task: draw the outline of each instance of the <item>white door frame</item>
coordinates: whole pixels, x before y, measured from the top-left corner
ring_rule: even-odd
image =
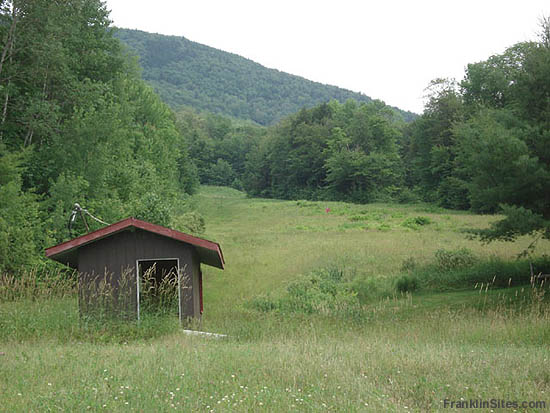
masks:
[[[143,259],[136,259],[136,281],[137,289],[136,287],[137,299],[137,316],[138,322],[140,319],[140,272],[139,263],[146,261],[156,261],[154,262],[163,261],[176,261],[177,265],[176,264],[178,283],[178,311],[180,323],[182,319],[181,290],[181,276],[179,258],[157,258],[147,259]]]

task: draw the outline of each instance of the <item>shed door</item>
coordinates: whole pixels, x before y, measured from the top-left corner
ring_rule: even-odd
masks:
[[[181,318],[181,305],[179,267],[179,259],[175,258],[161,258],[149,260],[137,260],[137,266],[138,270],[137,277],[137,302],[138,320],[140,317],[140,313],[149,312],[173,312]]]

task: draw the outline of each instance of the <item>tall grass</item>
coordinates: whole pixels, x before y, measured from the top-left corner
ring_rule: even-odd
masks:
[[[515,244],[492,244],[486,248],[464,238],[461,231],[466,227],[487,225],[494,217],[472,215],[418,205],[364,205],[248,199],[242,193],[224,188],[205,188],[195,199],[207,222],[205,237],[221,243],[227,263],[226,271],[204,267],[205,310],[202,328],[229,335],[222,341],[182,334],[176,315],[151,310],[139,321],[94,320],[80,317],[75,290],[62,298],[40,299],[41,294],[21,292],[0,300],[0,378],[1,410],[12,411],[293,411],[443,411],[443,399],[550,400],[550,374],[547,368],[550,327],[548,293],[541,281],[529,283],[530,271],[525,262],[512,260],[528,241],[524,239]],[[404,275],[417,281],[417,291],[398,292],[395,281]],[[438,251],[457,252],[466,248],[474,252],[470,262],[466,251],[460,259]],[[260,309],[249,304],[261,296],[272,308]],[[354,312],[340,310],[351,299]],[[548,253],[550,244],[543,242],[538,247]]]
[[[0,341],[31,341],[43,339],[52,339],[61,343],[84,340],[96,343],[121,343],[137,340],[148,340],[179,330],[177,282],[166,276],[158,284],[150,270],[145,273],[143,279],[143,290],[140,295],[143,304],[139,323],[136,318],[136,303],[135,276],[133,271],[125,270],[119,278],[110,273],[98,275],[84,275],[86,282],[79,282],[75,274],[59,271],[46,272],[37,270],[25,271],[15,276],[7,274],[0,275]]]
[[[156,263],[152,267],[145,271],[141,279],[140,292],[140,313],[160,315],[165,314],[178,315],[179,311],[178,307],[179,299],[178,286],[179,288],[178,275],[174,273],[164,274],[159,280],[156,276]],[[185,285],[187,276],[180,281]]]
[[[482,292],[470,291],[465,305],[453,306],[454,296],[448,292],[431,308],[410,293],[405,299],[391,298],[364,307],[365,320],[360,322],[314,314],[249,313],[252,317],[230,320],[232,333],[225,341],[185,336],[175,328],[151,339],[133,339],[122,341],[99,339],[106,332],[96,328],[91,335],[73,336],[67,341],[52,340],[50,336],[24,340],[14,347],[2,338],[0,378],[3,408],[9,411],[39,411],[55,408],[68,411],[100,410],[119,411],[270,411],[435,411],[443,409],[442,400],[478,399],[543,400],[550,389],[550,377],[547,370],[550,314],[546,305],[539,312],[533,307],[513,308],[494,290],[484,288]],[[106,327],[112,334],[113,324]]]
[[[395,279],[397,291],[440,291],[467,290],[481,284],[488,285],[489,283],[494,287],[505,288],[513,286],[529,285],[532,281],[531,268],[536,268],[537,273],[550,273],[550,256],[544,255],[530,260],[524,259],[505,260],[497,257],[482,258],[475,256],[469,249],[461,249],[457,250],[437,250],[433,261],[419,266],[409,259],[403,262],[402,271],[406,273]]]
[[[77,276],[73,273],[60,270],[50,270],[46,271],[36,268],[28,271],[24,271],[16,275],[4,273],[0,275],[0,301],[31,300],[45,300],[49,299],[70,297],[76,294],[78,285]]]

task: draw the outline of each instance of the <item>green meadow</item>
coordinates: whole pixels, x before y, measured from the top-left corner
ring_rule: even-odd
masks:
[[[8,283],[6,275],[0,288],[0,411],[215,411],[301,411],[453,411],[449,404],[472,400],[491,402],[544,402],[550,408],[550,312],[546,285],[530,277],[529,261],[516,259],[532,239],[484,244],[467,236],[467,229],[485,227],[499,217],[446,210],[426,204],[378,204],[358,205],[339,202],[286,201],[250,198],[234,189],[204,186],[192,201],[208,223],[204,236],[221,244],[227,267],[224,271],[204,266],[204,313],[202,322],[188,327],[227,335],[226,339],[185,335],[174,316],[151,315],[138,322],[80,320],[73,284],[61,281],[36,284]],[[549,242],[540,240],[531,259],[538,271],[548,273]],[[543,411],[540,404],[517,405],[505,411]]]

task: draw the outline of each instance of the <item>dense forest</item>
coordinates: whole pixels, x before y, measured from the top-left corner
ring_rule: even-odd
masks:
[[[550,21],[543,19],[538,41],[519,43],[484,61],[469,64],[463,80],[436,79],[428,86],[429,98],[422,116],[407,124],[382,102],[332,101],[298,111],[262,132],[251,127],[247,135],[255,139],[243,139],[242,130],[227,119],[210,115],[194,115],[188,110],[181,110],[186,114],[185,133],[193,135],[190,153],[200,167],[200,178],[203,183],[232,185],[255,196],[294,199],[346,200],[356,202],[389,201],[410,202],[423,201],[454,209],[469,209],[481,213],[503,212],[508,218],[500,221],[491,228],[477,233],[482,239],[512,239],[523,234],[534,234],[535,238],[550,237]],[[228,154],[244,150],[239,156]]]
[[[351,99],[367,103],[371,101],[371,97],[333,86],[325,85],[272,69],[266,68],[248,59],[194,42],[182,37],[153,34],[137,30],[119,29],[116,34],[138,57],[143,70],[143,78],[151,84],[164,101],[175,109],[183,105],[241,119],[250,120],[262,125],[270,125],[284,117],[294,113],[303,107],[311,107],[333,99],[342,102]],[[405,120],[410,121],[416,116],[410,112],[395,109]]]
[[[42,263],[43,249],[87,230],[79,220],[70,234],[66,223],[76,201],[109,224],[129,215],[192,232],[202,229],[201,216],[192,210],[188,199],[200,183],[231,186],[255,196],[291,199],[341,200],[356,202],[431,202],[447,208],[472,210],[483,213],[503,212],[507,218],[476,234],[485,240],[497,238],[512,239],[523,233],[550,239],[550,20],[543,19],[538,40],[517,44],[486,60],[468,65],[463,80],[433,80],[423,115],[407,123],[403,115],[384,103],[266,69],[244,59],[184,40],[124,30],[118,36],[143,42],[142,47],[160,53],[142,60],[144,77],[152,66],[194,84],[196,100],[182,100],[174,112],[141,78],[137,59],[128,54],[112,29],[104,3],[98,0],[53,1],[49,0],[0,1],[0,272],[13,272]],[[237,102],[231,118],[216,112],[223,106],[232,107],[219,92],[232,86],[250,97]],[[198,70],[184,73],[178,69],[182,57]],[[254,79],[260,89],[250,88],[246,79]],[[174,100],[159,91],[170,105]],[[211,96],[209,107],[201,97]],[[278,95],[277,106],[269,99]],[[91,220],[92,229],[101,225]]]
[[[512,239],[520,234],[533,233],[550,239],[550,116],[550,19],[546,18],[541,21],[538,41],[519,43],[508,48],[502,54],[491,56],[486,60],[468,65],[462,81],[437,80],[432,82],[430,98],[421,117],[406,128],[401,150],[406,170],[408,186],[418,191],[425,200],[436,202],[447,208],[468,209],[482,213],[504,212],[508,218],[479,233],[483,239],[499,238]]]
[[[53,1],[49,0],[14,1],[4,0],[0,3],[0,112],[0,271],[14,271],[39,262],[43,249],[69,237],[67,223],[73,204],[77,202],[105,221],[112,222],[133,215],[169,225],[174,207],[182,208],[182,198],[196,187],[197,177],[193,164],[189,159],[187,145],[177,131],[174,114],[139,77],[137,65],[126,58],[119,42],[113,35],[105,6],[98,0]],[[76,234],[82,233],[83,225],[80,220],[74,228]],[[91,220],[92,229],[100,225]]]

